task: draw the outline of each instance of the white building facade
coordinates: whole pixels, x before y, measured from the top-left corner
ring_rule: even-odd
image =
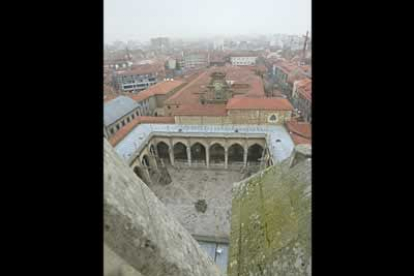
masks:
[[[232,65],[236,66],[251,65],[255,65],[257,57],[255,56],[233,56],[230,58]]]

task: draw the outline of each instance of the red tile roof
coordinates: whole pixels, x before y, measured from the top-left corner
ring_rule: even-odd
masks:
[[[185,104],[198,103],[199,101],[199,96],[198,94],[194,94],[194,92],[199,92],[200,88],[206,77],[208,78],[208,71],[205,71],[199,75],[189,83],[187,85],[165,101],[164,100],[164,104]]]
[[[165,105],[180,105],[173,113],[173,115],[182,116],[226,116],[227,114],[225,104],[210,104],[202,105],[200,102],[200,92],[211,82],[211,74],[214,72],[222,72],[226,74],[225,80],[233,81],[232,90],[237,94],[236,97],[263,98],[265,95],[263,83],[262,79],[253,72],[247,68],[229,66],[227,67],[211,68],[207,70],[203,70],[201,74],[197,75],[193,80],[164,102]]]
[[[290,121],[292,122],[286,122],[286,126],[290,135],[291,135],[292,139],[296,145],[301,144],[311,144],[311,124],[303,122],[296,122]]]
[[[255,71],[266,72],[267,70],[266,66],[264,65],[246,65],[242,67],[248,69]]]
[[[157,95],[163,95],[168,93],[179,86],[184,84],[184,82],[179,80],[174,80],[172,81],[166,81],[160,82],[154,85],[149,87],[149,88],[134,95],[129,95],[131,96],[129,97],[138,102],[142,101],[152,96]]]
[[[187,105],[182,105],[177,109],[173,112],[173,115],[178,116],[227,116],[226,105],[227,104],[206,104],[204,105],[200,104],[185,104]]]
[[[301,80],[296,83],[297,88],[297,92],[307,99],[307,100],[311,101],[312,95],[312,80],[308,78],[306,78]]]
[[[293,106],[291,104],[287,99],[281,98],[260,98],[240,97],[236,97],[229,100],[226,106],[228,110],[240,109],[247,110],[282,110],[289,111],[293,110]]]
[[[135,119],[128,123],[123,127],[109,139],[109,143],[110,142],[112,146],[114,146],[120,142],[124,137],[134,129],[137,125],[142,124],[174,124],[175,122],[174,117],[158,117],[144,116],[140,116],[135,118]]]

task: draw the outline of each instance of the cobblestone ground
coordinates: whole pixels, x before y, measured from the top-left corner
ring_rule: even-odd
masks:
[[[221,238],[228,239],[230,232],[231,202],[231,194],[232,184],[240,180],[241,174],[236,171],[199,169],[175,169],[170,166],[167,168],[173,181],[168,185],[154,184],[150,186],[152,190],[163,203],[170,209],[185,228],[193,235],[214,238]],[[207,209],[205,213],[197,212],[194,204],[201,199],[207,200]]]

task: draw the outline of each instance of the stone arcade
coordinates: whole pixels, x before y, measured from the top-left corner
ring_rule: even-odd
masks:
[[[116,145],[115,150],[127,163],[139,178],[143,180],[154,193],[167,207],[184,227],[200,244],[211,256],[224,272],[227,267],[231,211],[232,183],[240,181],[253,174],[289,157],[294,147],[293,142],[283,126],[253,126],[249,125],[225,126],[187,125],[158,125],[142,124],[129,133],[123,140]],[[205,211],[201,212],[197,209],[199,202],[205,202]]]

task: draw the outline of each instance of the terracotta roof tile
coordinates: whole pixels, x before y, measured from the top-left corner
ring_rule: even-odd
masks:
[[[311,144],[311,124],[303,122],[296,122],[290,121],[292,122],[286,122],[286,126],[290,135],[291,135],[292,139],[296,145],[301,144]]]
[[[173,81],[164,81],[151,86],[147,89],[138,93],[139,94],[130,95],[130,99],[131,98],[137,102],[139,102],[148,98],[155,95],[163,95],[168,93],[172,90],[184,84],[184,81],[175,80]]]
[[[308,78],[306,78],[301,80],[296,83],[297,88],[297,92],[302,95],[307,99],[310,101],[311,101],[312,95],[312,80]]]

